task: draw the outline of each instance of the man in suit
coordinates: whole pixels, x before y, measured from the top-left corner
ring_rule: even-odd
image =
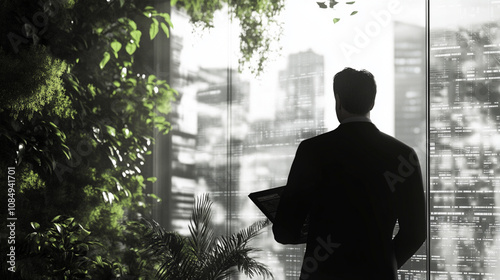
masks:
[[[414,150],[396,139],[379,131],[370,120],[370,112],[374,105],[376,85],[373,75],[369,71],[346,68],[335,75],[333,86],[336,103],[336,113],[340,124],[335,130],[303,141],[298,148],[280,202],[273,225],[273,231],[276,241],[283,244],[299,244],[305,241],[300,237],[306,218],[308,223],[307,244],[300,279],[379,280],[397,280],[397,271],[418,249],[426,239],[426,221],[424,191],[419,162]],[[399,224],[399,230],[393,239],[393,232],[397,220]]]

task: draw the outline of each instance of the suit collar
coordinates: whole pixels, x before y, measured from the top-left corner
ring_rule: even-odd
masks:
[[[340,123],[342,124],[354,122],[367,122],[371,123],[371,120],[369,118],[362,116],[357,116],[355,117],[350,117],[345,119]]]

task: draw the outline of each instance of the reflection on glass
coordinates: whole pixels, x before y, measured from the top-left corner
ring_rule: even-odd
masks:
[[[345,17],[333,25],[334,14],[323,14],[315,2],[289,1],[283,18],[284,24],[283,52],[259,78],[237,71],[235,49],[237,42],[236,24],[230,24],[228,14],[217,14],[215,29],[202,35],[193,32],[182,12],[172,11],[174,26],[170,43],[170,84],[179,91],[178,101],[173,104],[171,118],[172,130],[167,136],[157,136],[155,156],[159,159],[154,168],[158,179],[156,190],[164,200],[156,206],[155,214],[161,216],[164,227],[186,234],[190,211],[196,195],[207,192],[214,203],[214,222],[218,235],[236,231],[264,217],[247,196],[251,192],[284,185],[297,147],[302,140],[334,129],[338,124],[335,117],[332,84],[333,75],[347,66],[365,68],[374,73],[378,86],[377,106],[371,117],[379,129],[407,143],[417,151],[421,162],[425,164],[425,92],[424,27],[421,20],[412,18],[415,11],[423,11],[423,2],[388,0],[358,4],[359,13],[351,18]],[[258,258],[272,269],[275,279],[298,279],[304,251],[304,246],[284,246],[275,242],[270,228],[266,228],[255,241],[255,246],[263,249]],[[426,254],[424,246],[399,272],[401,279],[426,279]],[[297,15],[306,15],[312,22],[297,24]]]
[[[500,279],[499,259],[500,255],[500,175],[499,170],[500,132],[500,81],[500,29],[498,25],[500,8],[498,1],[441,1],[431,1],[430,12],[430,188],[431,253],[431,279]]]

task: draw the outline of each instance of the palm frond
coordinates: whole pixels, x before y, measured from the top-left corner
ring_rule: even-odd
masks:
[[[161,280],[222,280],[241,271],[251,278],[259,274],[265,278],[273,278],[272,274],[265,265],[253,259],[250,254],[261,250],[249,246],[249,241],[257,236],[263,228],[270,224],[269,220],[259,221],[244,229],[229,236],[215,237],[211,222],[211,202],[208,195],[203,195],[195,201],[189,226],[190,236],[185,238],[174,232],[168,232],[155,221],[143,220],[151,231],[146,237],[147,241],[145,252],[153,260],[158,258],[157,273],[157,278]]]
[[[214,237],[214,231],[210,224],[212,216],[211,208],[212,204],[207,193],[195,201],[191,217],[189,226],[189,230],[191,235],[187,242],[189,242],[194,254],[200,262],[204,262],[205,256],[211,249],[214,245],[215,238]]]
[[[270,220],[262,220],[264,221],[259,221],[244,229],[228,237],[224,236],[218,238],[216,245],[213,250],[202,274],[209,279],[225,279],[238,271],[234,268],[244,272],[247,276],[252,277],[256,275],[273,278],[272,274],[265,265],[254,260],[248,255],[261,250],[248,246],[248,242],[259,234],[262,228],[263,228],[270,224]]]
[[[146,244],[145,254],[150,257],[159,256],[160,262],[157,271],[157,276],[159,280],[168,279],[183,279],[181,280],[194,279],[190,277],[196,274],[197,268],[196,261],[189,249],[186,238],[181,236],[175,232],[168,232],[155,221],[143,220],[151,230],[146,238],[149,242]]]

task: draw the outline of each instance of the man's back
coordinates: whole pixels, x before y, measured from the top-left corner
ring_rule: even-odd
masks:
[[[309,216],[309,232],[302,270],[302,279],[366,279],[395,279],[395,270],[405,262],[420,246],[425,238],[425,211],[421,173],[415,153],[411,148],[395,139],[382,133],[371,122],[349,122],[341,125],[334,131],[303,141],[298,149],[278,211],[273,228],[276,241],[286,244],[296,244],[302,223]],[[392,241],[392,232],[397,219],[401,228],[396,238]]]

